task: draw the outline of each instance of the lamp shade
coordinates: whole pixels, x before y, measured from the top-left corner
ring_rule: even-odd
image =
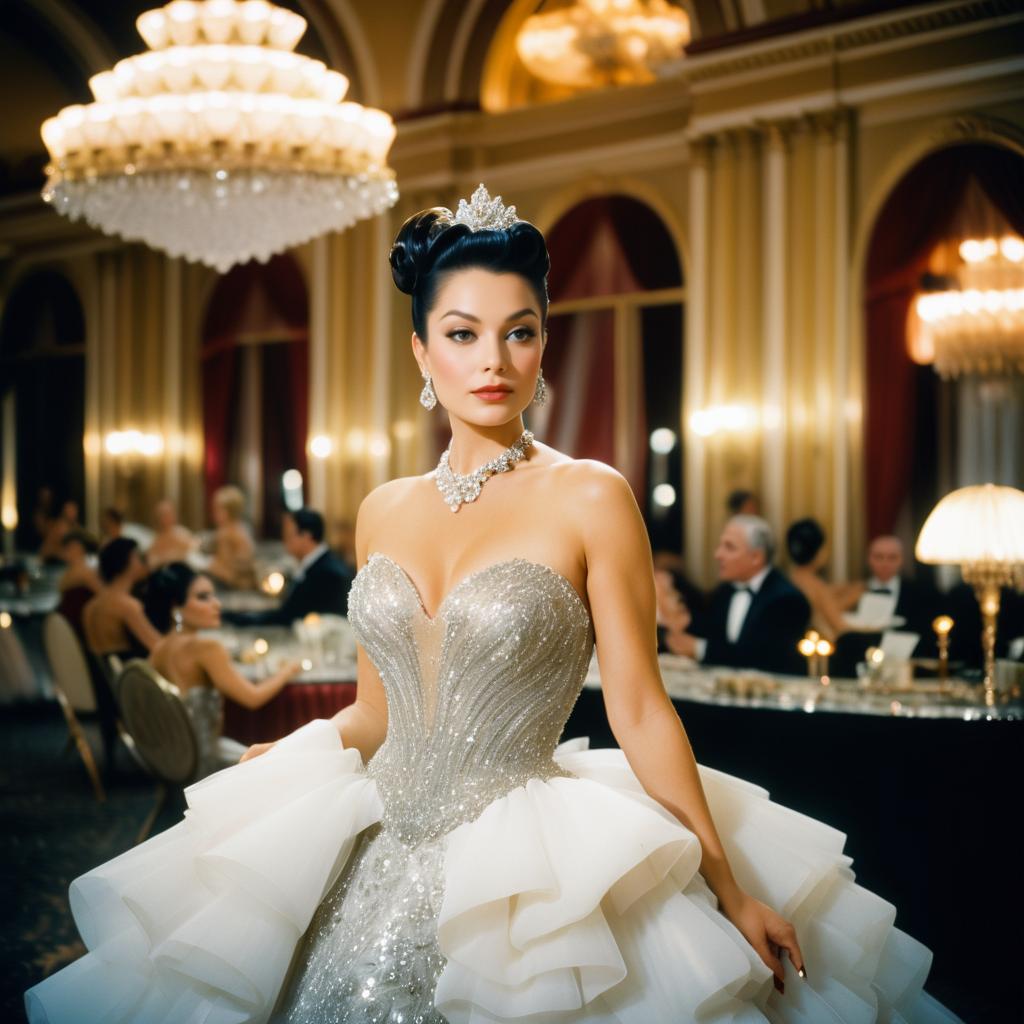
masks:
[[[927,518],[917,540],[916,555],[921,562],[934,564],[993,564],[1007,566],[1024,564],[1024,491],[1011,487],[986,484],[958,489],[943,497]]]

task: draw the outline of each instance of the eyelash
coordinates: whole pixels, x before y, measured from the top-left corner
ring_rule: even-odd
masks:
[[[468,329],[456,329],[449,332],[447,336],[458,344],[467,344],[474,336],[472,332]],[[525,342],[530,340],[536,336],[536,332],[532,328],[526,327],[518,327],[509,332],[509,336],[517,334],[523,335],[516,339],[521,342]],[[461,335],[470,335],[469,339],[463,339],[459,337]]]

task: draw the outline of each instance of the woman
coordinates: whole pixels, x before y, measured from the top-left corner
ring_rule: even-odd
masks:
[[[199,635],[199,631],[219,628],[221,624],[221,607],[210,578],[197,573],[184,562],[172,562],[158,570],[151,578],[145,604],[147,615],[163,636],[150,652],[149,661],[162,676],[177,686],[195,727],[199,748],[199,778],[238,761],[246,748],[235,741],[221,736],[223,721],[223,695],[249,709],[257,709],[277,695],[301,667],[297,662],[288,662],[260,684],[254,684],[239,674],[222,644],[216,638]]]
[[[843,615],[843,608],[830,585],[822,579],[821,574],[827,563],[828,552],[823,528],[812,517],[794,521],[786,535],[787,548],[792,565],[789,575],[791,581],[807,598],[812,610],[811,626],[823,636],[833,640],[849,629]]]
[[[60,598],[56,611],[66,618],[84,644],[85,639],[82,621],[84,607],[101,588],[102,583],[97,572],[90,563],[90,556],[98,550],[95,540],[82,529],[73,529],[63,537],[61,548],[62,558],[67,565],[58,582]]]
[[[214,536],[212,557],[207,567],[208,574],[221,584],[234,589],[249,589],[255,587],[254,548],[251,534],[244,520],[245,500],[243,492],[237,487],[230,485],[219,488],[213,495],[211,510],[216,531]]]
[[[147,617],[142,602],[132,593],[135,586],[147,577],[147,569],[140,555],[136,541],[120,536],[104,545],[99,552],[99,569],[103,584],[96,596],[86,603],[82,612],[82,623],[89,651],[100,657],[113,653],[123,660],[135,657],[145,657],[159,639],[159,634]]]
[[[182,561],[188,558],[195,546],[195,540],[189,530],[178,523],[176,510],[173,502],[165,499],[156,504],[154,518],[156,529],[153,540],[146,553],[146,561],[151,570],[155,570],[171,562]]]
[[[162,863],[143,846],[74,884],[76,897],[96,885],[90,956],[29,991],[31,1019],[73,1004],[82,1022],[110,1010],[182,1002],[175,1020],[206,1018],[303,1022],[354,1021],[487,1022],[517,1020],[654,1024],[706,1020],[842,1020],[828,1003],[885,1001],[912,1016],[926,1003],[939,1019],[953,1019],[919,990],[930,954],[892,926],[893,907],[853,883],[840,832],[774,804],[754,785],[698,766],[658,673],[651,557],[643,522],[625,479],[603,464],[572,459],[531,439],[521,416],[533,400],[542,401],[548,257],[542,235],[481,191],[455,215],[439,208],[416,215],[402,228],[391,255],[394,280],[412,298],[413,352],[425,380],[421,402],[447,408],[453,439],[434,473],[383,484],[363,501],[356,523],[358,572],[348,612],[359,643],[358,699],[330,720],[311,723],[277,743],[254,746],[242,763],[189,792],[189,818],[157,839],[211,877],[210,892],[184,879],[158,897],[142,881]],[[556,743],[586,674],[595,634],[607,711],[622,751],[592,751]],[[152,946],[129,958],[114,952],[140,920]],[[146,904],[126,917],[121,893]]]

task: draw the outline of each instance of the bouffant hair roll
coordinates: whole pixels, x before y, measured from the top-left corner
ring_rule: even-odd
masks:
[[[432,208],[420,212],[409,218],[401,228],[388,256],[395,284],[403,292],[411,296],[413,328],[422,341],[427,342],[426,321],[444,279],[456,270],[478,268],[498,273],[516,273],[526,279],[538,299],[542,321],[546,318],[548,304],[547,277],[550,261],[543,235],[534,225],[526,221],[518,221],[506,228],[472,230],[468,225],[454,222],[445,208]]]

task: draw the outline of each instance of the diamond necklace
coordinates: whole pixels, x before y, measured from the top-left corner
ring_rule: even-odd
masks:
[[[534,436],[531,431],[525,430],[513,444],[499,455],[469,474],[458,474],[451,469],[449,461],[452,441],[441,456],[435,471],[435,482],[443,498],[452,512],[457,512],[462,504],[472,502],[479,496],[483,483],[492,475],[510,470],[514,465],[525,457],[527,449],[533,444]]]

